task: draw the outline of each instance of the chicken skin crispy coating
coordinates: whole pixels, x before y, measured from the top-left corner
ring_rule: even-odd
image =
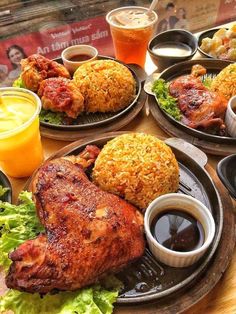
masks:
[[[48,78],[55,77],[61,77],[70,78],[70,74],[64,66],[52,60],[50,60],[38,54],[34,54],[26,58],[21,60],[21,66],[22,70],[21,77],[23,81],[26,88],[32,91],[37,92],[39,88],[39,84],[44,80]]]
[[[37,94],[41,97],[42,105],[44,109],[53,111],[58,112],[65,112],[69,118],[76,118],[80,113],[84,111],[84,98],[73,81],[62,77],[58,77],[56,78],[50,78],[45,80],[41,82],[40,87]]]

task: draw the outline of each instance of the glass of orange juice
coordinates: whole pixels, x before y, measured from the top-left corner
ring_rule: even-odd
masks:
[[[126,63],[132,63],[137,64],[144,68],[146,57],[147,47],[153,33],[155,24],[157,21],[157,15],[154,11],[148,12],[147,8],[135,6],[126,6],[128,7],[123,7],[113,10],[107,14],[106,19],[109,24],[113,40],[115,51],[115,55],[117,59]]]
[[[0,166],[9,176],[16,177],[21,177],[30,176],[36,168],[40,165],[43,160],[43,152],[39,129],[39,113],[41,109],[41,102],[38,96],[31,91],[21,88],[8,87],[6,88],[0,88]]]

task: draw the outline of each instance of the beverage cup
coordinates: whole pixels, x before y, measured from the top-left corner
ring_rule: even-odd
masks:
[[[0,166],[6,174],[15,178],[30,176],[36,168],[40,165],[43,160],[43,152],[40,135],[39,126],[39,113],[41,109],[41,102],[38,96],[31,91],[21,88],[8,87],[6,88],[0,88]]]
[[[123,7],[113,10],[107,14],[106,19],[110,26],[111,33],[113,41],[115,52],[115,57],[119,60],[125,63],[130,63],[137,64],[143,68],[144,68],[148,43],[152,36],[157,18],[157,14],[153,11],[147,14],[148,10],[147,8],[135,6],[129,6],[127,7]]]

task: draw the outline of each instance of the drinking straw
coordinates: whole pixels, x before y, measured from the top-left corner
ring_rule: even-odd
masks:
[[[150,14],[155,8],[156,7],[159,0],[153,0],[152,3],[151,3],[149,8],[146,14]]]

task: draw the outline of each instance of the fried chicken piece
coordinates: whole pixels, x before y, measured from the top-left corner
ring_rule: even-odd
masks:
[[[205,69],[201,66],[198,65],[194,66],[190,75],[181,76],[171,82],[169,86],[169,91],[172,96],[178,99],[178,106],[181,111],[183,115],[182,122],[186,125],[192,128],[202,130],[207,132],[221,135],[225,135],[225,128],[224,119],[225,113],[227,106],[227,102],[224,96],[219,93],[214,92],[205,87],[201,80],[199,76],[206,73]]]
[[[97,147],[91,146],[77,158],[71,156],[52,160],[44,164],[35,175],[33,182],[33,192],[39,218],[45,229],[45,234],[41,234],[36,238],[25,242],[9,255],[13,262],[6,278],[6,283],[9,288],[30,292],[46,293],[54,289],[63,290],[74,290],[93,283],[108,273],[117,272],[126,265],[140,257],[144,253],[145,244],[143,232],[143,218],[136,208],[117,196],[103,191],[89,181],[84,172],[83,168],[92,163],[100,151]],[[82,159],[86,159],[81,166],[80,165]]]
[[[37,54],[33,54],[27,58],[21,60],[21,70],[22,68],[21,77],[26,88],[31,90],[37,93],[39,86],[40,82],[48,78],[55,77],[64,77],[69,79],[70,75],[66,68],[62,65],[54,61],[48,59],[41,55]]]
[[[65,112],[69,118],[76,118],[80,113],[84,111],[84,98],[78,89],[74,82],[68,79],[60,77],[55,78],[50,78],[45,80],[40,83],[40,87],[37,94],[41,97],[42,105],[44,109],[49,109],[56,112]]]

